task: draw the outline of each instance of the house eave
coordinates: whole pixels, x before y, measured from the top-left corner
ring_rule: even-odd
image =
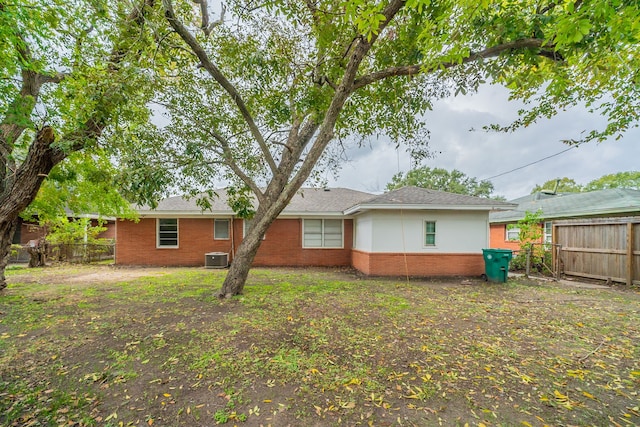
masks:
[[[160,211],[138,211],[139,218],[214,218],[225,217],[229,218],[233,216],[233,213],[228,211],[206,211],[200,212],[172,210],[164,210]]]
[[[320,217],[324,218],[327,217],[348,218],[343,212],[337,211],[321,212],[323,211],[294,211],[290,212],[284,211],[277,217],[281,219],[304,218],[308,218],[312,217],[316,218]]]
[[[358,204],[344,211],[344,215],[353,215],[367,211],[376,210],[437,210],[474,211],[484,211],[507,210],[511,209],[511,207],[503,205],[496,206],[490,205],[453,205],[417,204],[408,205],[406,204]],[[518,205],[513,205],[514,209]]]
[[[640,206],[635,206],[633,207],[627,207],[612,209],[607,208],[598,210],[594,210],[578,212],[571,212],[546,216],[542,214],[541,219],[544,221],[551,221],[557,219],[570,219],[574,218],[597,217],[607,215],[618,215],[623,214],[632,216],[640,214]],[[521,216],[508,218],[503,218],[496,220],[489,220],[490,224],[505,224],[517,222],[525,217],[524,211]]]
[[[202,212],[171,210],[165,210],[161,211],[138,211],[139,218],[236,218],[236,215],[230,211],[206,211]],[[281,219],[308,218],[312,217],[319,218],[331,217],[342,218],[349,218],[343,212],[337,211],[331,211],[327,212],[319,211],[294,211],[292,212],[283,212],[276,218]]]

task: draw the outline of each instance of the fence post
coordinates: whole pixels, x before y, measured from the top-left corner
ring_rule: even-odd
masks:
[[[634,223],[630,220],[627,224],[626,261],[627,265],[626,274],[626,282],[627,286],[631,286],[633,284],[634,272],[634,244],[635,240],[634,231]]]
[[[555,276],[556,280],[560,280],[560,256],[562,248],[562,244],[556,244],[555,247],[555,266],[554,264]]]

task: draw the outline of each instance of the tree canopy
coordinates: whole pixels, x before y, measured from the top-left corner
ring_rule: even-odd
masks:
[[[539,192],[543,190],[553,191],[558,193],[562,193],[581,192],[584,187],[582,185],[577,183],[574,179],[566,177],[552,179],[547,181],[541,185],[537,185],[532,189],[531,194]]]
[[[618,188],[626,188],[640,190],[640,171],[627,171],[604,175],[601,177],[591,181],[584,186],[584,191],[591,191],[603,189]]]
[[[431,168],[426,166],[410,170],[406,173],[399,173],[393,176],[391,182],[387,184],[386,189],[391,190],[407,186],[412,186],[454,193],[489,198],[494,190],[493,184],[487,180],[478,180],[477,178],[471,177],[456,169],[450,171],[440,168]]]
[[[66,219],[71,214],[81,215],[90,213],[96,215],[123,218],[135,218],[136,214],[129,203],[120,192],[118,181],[119,173],[109,156],[102,150],[96,149],[89,152],[79,152],[71,153],[68,158],[52,169],[39,191],[37,196],[21,214],[24,219],[37,219],[42,225],[62,218]]]
[[[0,76],[0,152],[0,290],[5,286],[4,270],[9,247],[18,217],[34,199],[54,168],[75,151],[90,150],[94,161],[101,157],[108,160],[111,156],[100,152],[115,152],[117,143],[127,144],[128,140],[117,137],[123,128],[131,128],[148,121],[151,114],[147,104],[153,91],[149,71],[151,55],[144,54],[151,49],[153,36],[142,24],[153,22],[151,11],[153,0],[126,2],[107,0],[21,0],[10,2],[0,0]],[[72,161],[51,174],[51,182],[44,187],[52,188],[64,181],[56,179],[75,168]],[[93,177],[107,174],[109,170],[104,164],[94,170]],[[43,197],[50,208],[56,198]]]
[[[531,194],[544,190],[554,190],[560,193],[580,192],[616,188],[640,189],[640,171],[625,171],[604,175],[585,184],[579,184],[574,179],[566,177],[558,178],[546,181],[543,185],[537,185],[532,189]]]

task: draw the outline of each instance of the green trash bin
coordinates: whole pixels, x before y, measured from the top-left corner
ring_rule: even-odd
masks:
[[[485,269],[486,279],[493,282],[501,282],[503,283],[507,281],[509,263],[512,258],[513,254],[512,250],[506,249],[483,249],[483,255],[485,263]]]

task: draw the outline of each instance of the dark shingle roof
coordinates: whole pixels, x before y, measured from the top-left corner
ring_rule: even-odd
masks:
[[[587,217],[627,214],[640,214],[640,190],[624,189],[608,189],[589,192],[559,194],[551,196],[540,197],[535,194],[514,200],[519,206],[514,210],[502,212],[495,212],[490,214],[490,223],[515,222],[523,218],[526,212],[534,213],[541,209],[543,218],[548,220],[564,218]]]
[[[364,200],[371,198],[372,194],[344,188],[333,188],[329,189],[315,188],[301,188],[294,196],[288,206],[284,209],[283,214],[304,213],[341,213],[348,208]],[[138,207],[139,213],[148,215],[159,214],[169,214],[176,213],[197,215],[218,214],[232,215],[232,211],[227,202],[227,195],[225,189],[216,190],[217,197],[212,200],[212,210],[203,211],[196,203],[196,198],[188,199],[181,196],[170,197],[160,201],[155,209],[151,209],[147,206]]]
[[[350,210],[385,209],[401,207],[427,209],[460,209],[479,210],[510,209],[516,206],[514,204],[491,199],[444,192],[411,186],[395,190],[372,198],[361,203]]]
[[[405,187],[376,196],[369,193],[343,188],[324,189],[320,188],[304,188],[298,191],[289,204],[283,211],[281,215],[315,214],[351,214],[362,210],[377,209],[396,209],[401,207],[411,209],[456,209],[477,210],[514,209],[515,204],[490,199],[450,193],[414,187]],[[180,196],[169,197],[160,201],[155,209],[151,209],[147,206],[139,207],[138,212],[143,215],[231,215],[233,211],[228,207],[226,191],[222,189],[215,192],[219,195],[212,202],[211,210],[203,211],[196,203],[196,198],[186,199]]]

